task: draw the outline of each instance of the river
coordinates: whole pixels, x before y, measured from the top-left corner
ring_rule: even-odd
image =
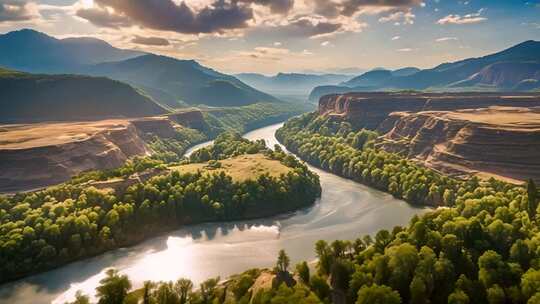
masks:
[[[320,177],[323,194],[314,206],[297,212],[266,219],[227,223],[212,223],[189,226],[143,242],[136,246],[114,250],[96,257],[73,263],[54,270],[29,277],[19,281],[0,286],[0,303],[34,304],[39,303],[63,303],[74,298],[75,291],[80,290],[92,296],[107,268],[112,267],[129,276],[134,287],[140,287],[145,280],[175,280],[181,277],[191,278],[196,285],[208,278],[219,276],[223,277],[255,267],[269,267],[274,264],[279,250],[284,248],[294,263],[303,260],[311,261],[315,259],[314,244],[317,240],[353,239],[366,234],[372,234],[381,229],[390,229],[397,225],[405,225],[413,215],[425,212],[426,208],[416,208],[389,195],[310,166]],[[273,134],[283,124],[277,124],[255,130],[243,136],[251,140],[264,139],[270,148],[278,143]],[[200,148],[211,143],[206,143],[196,146]]]

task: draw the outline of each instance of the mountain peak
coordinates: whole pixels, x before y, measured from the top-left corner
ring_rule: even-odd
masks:
[[[0,35],[0,39],[2,37],[10,38],[23,39],[30,39],[51,40],[56,40],[56,38],[54,38],[42,32],[37,31],[32,29],[25,28],[25,29],[18,30],[9,32],[3,35]]]

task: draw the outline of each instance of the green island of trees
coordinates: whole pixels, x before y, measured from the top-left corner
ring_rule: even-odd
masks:
[[[72,261],[101,253],[107,250],[133,244],[158,233],[176,228],[182,225],[212,221],[228,221],[268,216],[308,206],[314,203],[321,191],[318,176],[308,170],[306,166],[296,159],[280,150],[273,151],[265,147],[264,141],[251,142],[234,133],[224,133],[217,138],[214,146],[204,149],[212,156],[206,159],[206,153],[195,153],[190,162],[209,161],[210,166],[219,160],[243,154],[261,154],[288,167],[290,171],[277,177],[263,174],[251,179],[236,182],[225,172],[184,172],[170,169],[169,165],[160,160],[145,158],[131,161],[123,167],[106,174],[95,172],[81,176],[69,182],[39,191],[0,197],[0,281],[4,282],[59,266]],[[121,180],[145,169],[159,173],[145,181],[135,183],[120,191],[108,188],[100,189],[95,187],[91,178],[98,180]]]

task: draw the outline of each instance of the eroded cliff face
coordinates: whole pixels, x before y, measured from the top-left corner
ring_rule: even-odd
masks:
[[[202,115],[199,111],[199,114],[193,113],[188,116],[180,116],[173,119],[165,116],[136,119],[131,120],[127,119],[106,120],[89,122],[55,123],[45,123],[22,125],[8,125],[0,126],[0,192],[11,192],[35,189],[63,182],[75,175],[85,171],[92,170],[112,169],[123,165],[125,161],[131,157],[152,154],[146,142],[155,136],[163,138],[174,138],[176,128],[194,126]]]
[[[513,93],[509,94],[493,93],[398,93],[375,92],[371,93],[351,93],[339,95],[328,95],[321,98],[319,102],[319,114],[339,117],[346,120],[358,128],[378,129],[392,112],[406,111],[410,112],[429,111],[443,111],[465,109],[483,108],[493,106],[531,107],[540,105],[540,95]]]
[[[150,152],[139,135],[137,129],[127,121],[108,121],[95,124],[86,123],[82,124],[70,123],[52,126],[45,124],[34,126],[23,126],[15,130],[8,129],[7,140],[2,140],[0,147],[0,191],[5,192],[31,189],[62,182],[74,175],[84,171],[96,169],[107,169],[121,166],[129,157],[146,154]],[[32,133],[36,136],[46,136],[45,140],[49,142],[33,140]]]
[[[484,178],[495,177],[509,181],[519,183],[530,178],[540,181],[540,120],[540,108],[530,108],[492,107],[488,108],[453,111],[426,111],[417,113],[397,112],[391,114],[378,131],[384,134],[378,141],[377,146],[390,152],[399,153],[428,167],[453,176],[468,177],[472,175],[478,175]]]

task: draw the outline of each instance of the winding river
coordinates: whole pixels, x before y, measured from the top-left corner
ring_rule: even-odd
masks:
[[[381,229],[390,229],[397,225],[405,225],[414,214],[425,212],[426,209],[413,207],[389,195],[315,168],[310,168],[319,174],[323,191],[320,199],[313,207],[293,213],[266,219],[227,223],[214,223],[194,225],[153,238],[132,247],[119,249],[82,261],[73,263],[51,271],[29,277],[19,281],[0,286],[0,303],[34,304],[39,303],[62,303],[72,300],[76,291],[81,290],[87,294],[92,295],[108,267],[114,267],[130,277],[134,287],[140,287],[145,280],[175,280],[181,277],[191,278],[196,285],[208,278],[218,276],[224,277],[255,267],[268,267],[273,265],[279,249],[285,249],[294,262],[305,260],[310,261],[314,259],[314,243],[318,240],[352,239],[365,234],[372,234]],[[244,135],[248,139],[264,139],[271,148],[278,143],[274,136],[275,131],[283,124],[277,124],[255,130]],[[191,148],[188,153],[210,143]]]

